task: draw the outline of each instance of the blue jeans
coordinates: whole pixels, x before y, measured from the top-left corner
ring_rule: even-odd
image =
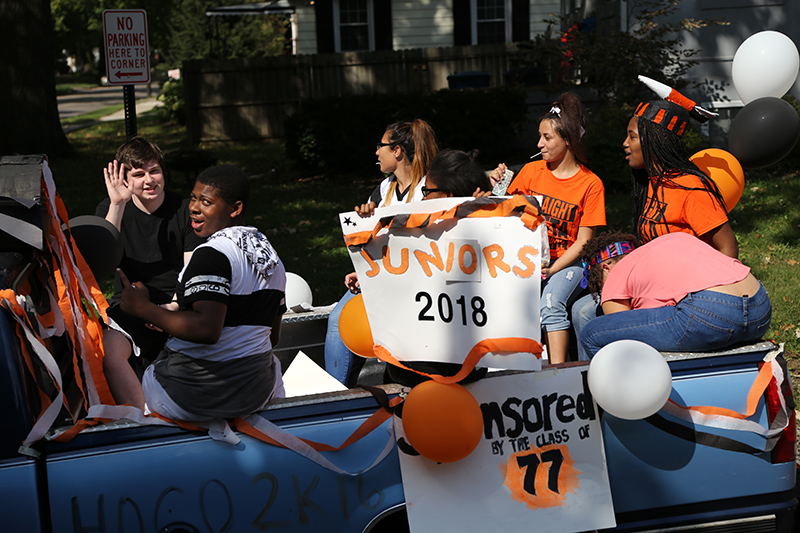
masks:
[[[646,343],[660,351],[712,351],[721,350],[737,344],[750,342],[760,339],[769,328],[771,317],[771,304],[765,289],[762,285],[755,295],[740,297],[707,290],[689,294],[676,305],[650,309],[630,310],[597,317],[586,324],[581,333],[581,339],[590,357],[594,356],[602,347],[615,341],[625,339],[638,340]]]
[[[577,297],[583,289],[580,287],[583,271],[580,266],[569,266],[555,273],[543,283],[540,304],[540,316],[542,328],[546,331],[557,331],[568,330],[570,326],[568,307]]]
[[[599,301],[599,296],[596,302],[592,294],[587,294],[576,301],[572,306],[571,312],[572,316],[572,323],[577,339],[578,361],[589,361],[589,356],[583,344],[580,340],[581,332],[589,321],[603,314]]]
[[[328,318],[324,352],[325,370],[343,384],[348,386],[348,378],[353,366],[354,361],[356,357],[354,353],[349,350],[340,337],[339,328],[339,317],[344,306],[348,302],[356,295],[348,290],[331,312]]]

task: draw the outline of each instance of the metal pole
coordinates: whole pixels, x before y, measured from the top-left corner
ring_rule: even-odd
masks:
[[[124,85],[123,88],[124,109],[126,133],[127,140],[137,135],[136,109],[135,98],[135,85]]]

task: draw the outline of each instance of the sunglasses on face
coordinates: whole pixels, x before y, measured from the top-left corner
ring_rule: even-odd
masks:
[[[427,197],[430,194],[434,192],[445,192],[441,190],[443,189],[437,188],[431,188],[423,186],[421,190],[423,197]]]

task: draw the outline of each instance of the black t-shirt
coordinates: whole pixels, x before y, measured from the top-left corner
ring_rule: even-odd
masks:
[[[192,229],[189,217],[189,199],[171,191],[165,191],[165,199],[161,206],[152,214],[147,214],[136,207],[132,201],[126,205],[121,222],[121,235],[124,252],[120,267],[131,282],[140,281],[148,287],[151,301],[157,304],[169,302],[174,294],[178,275],[183,266],[183,253],[191,251],[205,240],[196,235]],[[117,275],[114,284],[114,295],[110,300],[111,306],[119,303],[122,287]],[[111,201],[106,197],[96,208],[96,216],[105,217]]]

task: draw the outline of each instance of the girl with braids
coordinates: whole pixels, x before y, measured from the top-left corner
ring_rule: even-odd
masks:
[[[715,351],[758,340],[770,328],[771,306],[766,290],[745,265],[715,249],[703,241],[686,232],[673,232],[650,241],[638,248],[633,245],[634,236],[616,233],[603,233],[588,242],[582,250],[586,281],[591,291],[599,296],[604,314],[588,322],[581,331],[580,340],[590,357],[595,355],[602,347],[618,340],[630,339],[644,342],[660,351]]]
[[[432,127],[425,121],[418,118],[411,122],[398,122],[387,126],[381,140],[377,145],[376,153],[381,172],[389,175],[375,189],[367,202],[353,209],[362,217],[373,216],[376,208],[403,203],[417,202],[423,199],[423,189],[426,183],[426,175],[431,164],[438,151],[436,139]],[[338,320],[344,305],[360,290],[356,274],[352,272],[346,276],[344,282],[348,290],[330,313],[327,326],[324,357],[326,371],[346,386],[354,386],[364,360],[355,356],[342,341],[339,333]]]
[[[579,265],[580,250],[586,242],[594,236],[596,228],[606,224],[603,182],[586,167],[587,155],[581,140],[587,123],[579,98],[572,92],[563,93],[540,120],[538,147],[541,151],[543,160],[527,164],[509,185],[508,194],[540,195],[542,212],[547,222],[550,252],[550,263],[542,269],[543,284],[540,313],[550,364],[566,362],[568,352],[570,323],[568,309],[581,292],[580,282],[582,269]],[[489,175],[494,184],[501,178],[506,168],[502,164]]]
[[[685,154],[680,138],[688,123],[690,114],[684,107],[670,101],[659,100],[640,103],[628,126],[626,139],[623,144],[627,160],[633,175],[633,223],[641,241],[645,243],[665,234],[679,231],[694,235],[724,254],[734,258],[738,257],[738,246],[735,235],[729,223],[724,200],[717,186]]]
[[[362,217],[371,216],[376,208],[392,205],[401,202],[416,202],[422,199],[421,189],[425,182],[425,176],[430,165],[438,150],[434,133],[430,125],[423,120],[417,119],[412,122],[400,122],[389,125],[377,147],[376,153],[381,172],[389,175],[374,190],[367,203],[355,207],[355,211]]]
[[[685,154],[681,139],[691,117],[700,122],[704,122],[714,115],[698,106],[694,102],[667,86],[641,75],[639,79],[664,99],[640,103],[629,123],[623,146],[628,163],[632,170],[633,194],[633,225],[642,243],[646,243],[660,236],[675,232],[685,232],[699,238],[720,252],[734,258],[738,257],[738,246],[735,235],[729,223],[724,200],[717,186]],[[572,306],[572,321],[578,336],[584,326],[602,311],[590,297],[584,296]],[[585,360],[588,356],[579,344],[579,359]]]

